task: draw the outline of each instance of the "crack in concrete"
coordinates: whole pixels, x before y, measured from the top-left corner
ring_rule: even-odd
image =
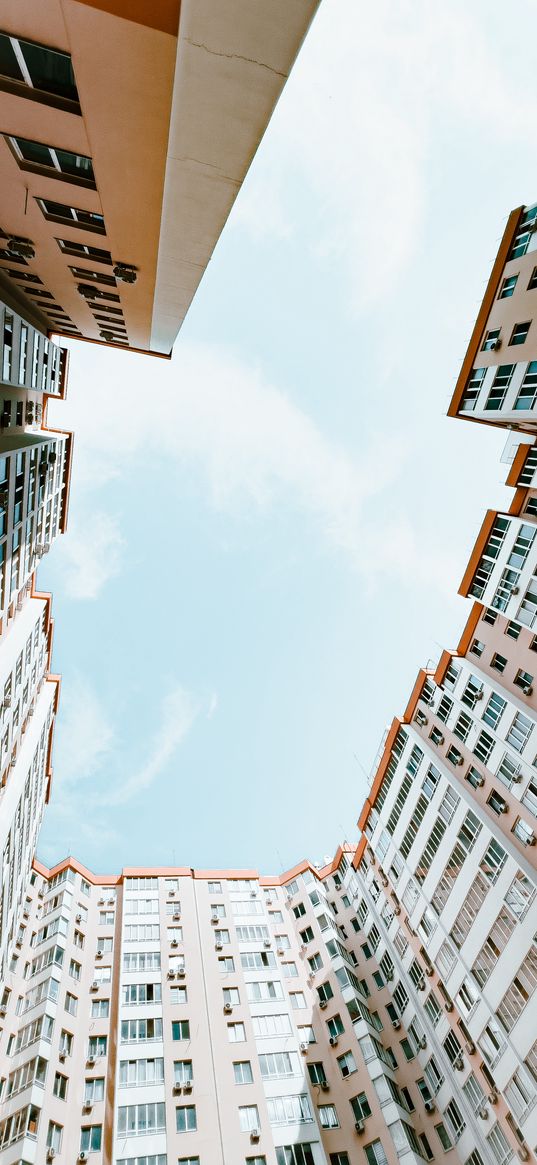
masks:
[[[192,47],[200,48],[212,55],[232,60],[234,59],[243,61],[257,66],[266,69],[274,75],[282,78],[286,81],[288,74],[280,71],[267,64],[256,59],[247,57],[240,54],[219,52],[210,48],[205,44],[188,40]]]

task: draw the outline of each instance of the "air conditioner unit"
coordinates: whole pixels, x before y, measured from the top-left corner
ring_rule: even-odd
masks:
[[[223,1009],[225,1014],[229,1014],[233,1011],[231,1003],[227,1002],[226,1002]]]
[[[5,1017],[7,1013],[7,1009],[5,1005],[0,1005],[0,1018],[5,1018]]]
[[[189,1079],[191,1080],[186,1080],[183,1085],[183,1088],[185,1092],[191,1092],[193,1087],[193,1079]]]
[[[82,921],[82,915],[83,914],[79,913],[75,915],[75,920],[77,923],[81,923]]]
[[[5,696],[3,700],[3,707],[6,709],[10,709],[12,705],[12,700],[10,696]]]
[[[484,694],[482,689],[480,689],[475,692],[475,701],[478,701],[482,699]],[[515,593],[515,589],[513,587],[512,589],[512,593]],[[518,587],[517,590],[518,592]]]
[[[394,973],[393,970],[387,970],[385,973],[386,978],[388,981],[392,981],[394,977]]]
[[[250,892],[250,896],[253,898],[257,897],[257,891],[254,889],[253,888]]]
[[[518,1155],[521,1161],[530,1161],[530,1151],[526,1145],[521,1145],[517,1150]]]
[[[58,1057],[61,1062],[65,1062],[67,1056],[67,1052],[63,1049],[59,1051]]]
[[[35,247],[32,241],[25,238],[13,237],[7,240],[6,249],[9,254],[30,260],[35,258]]]
[[[271,940],[267,938],[267,939],[264,940],[264,947],[266,948],[270,948],[271,944]]]
[[[108,905],[113,906],[115,905],[115,899],[116,898],[112,897],[108,899]]]
[[[179,910],[175,910],[173,913],[173,919],[177,921],[181,919],[181,914]]]
[[[428,717],[422,713],[418,712],[415,717],[415,721],[418,725],[422,726],[426,726],[428,723]]]
[[[332,1047],[337,1046],[338,1042],[338,1036],[331,1036],[329,1042]]]
[[[300,1047],[300,1051],[304,1054],[308,1051],[308,1043],[304,1042],[301,1042],[299,1046]]]
[[[85,1150],[81,1150],[79,1153],[78,1158],[79,1161],[86,1161],[87,1159],[88,1154]]]
[[[180,967],[177,973],[178,977],[183,978],[185,977],[186,973],[185,969],[184,967]]]
[[[113,265],[113,273],[117,281],[133,284],[137,281],[137,269],[132,265],[118,262]]]
[[[427,1047],[427,1040],[425,1036],[423,1036],[418,1042],[418,1046],[421,1050],[425,1050]]]
[[[355,1129],[358,1134],[360,1134],[364,1132],[365,1128],[365,1121],[363,1120],[357,1120],[355,1123]]]
[[[319,1003],[319,1007],[324,1010],[327,1006],[327,1000],[325,999],[321,999]]]
[[[95,980],[94,980],[91,985],[90,990],[94,991],[98,990],[99,986],[99,982]]]
[[[180,1094],[182,1091],[182,1085],[179,1083],[175,1083],[173,1086],[173,1094],[176,1095]]]
[[[533,688],[532,685],[528,685],[523,688],[523,693],[527,696],[531,696],[533,692]]]
[[[92,1066],[94,1066],[96,1062],[96,1057],[93,1055],[88,1055],[87,1060],[87,1065]]]
[[[496,338],[491,344],[489,350],[498,350],[501,346],[502,342],[500,338]]]
[[[171,970],[170,969],[167,973],[167,978],[170,979],[174,979],[175,977],[175,971]]]
[[[171,940],[171,944],[170,945],[175,948],[176,947],[179,945],[178,940],[179,939],[175,938]]]
[[[425,973],[428,977],[432,977],[434,973],[434,968],[431,966],[426,966],[425,969]]]
[[[436,1106],[434,1101],[431,1099],[425,1101],[425,1108],[428,1113],[432,1113],[436,1110]]]
[[[425,991],[426,985],[424,980],[419,980],[416,985],[417,990],[421,992]]]
[[[458,1071],[459,1071],[463,1070],[464,1066],[464,1062],[462,1058],[463,1057],[457,1057],[453,1062],[453,1067]]]
[[[273,903],[273,900],[270,898],[266,898],[266,905],[270,907]]]
[[[483,1120],[484,1120],[488,1119],[488,1115],[489,1115],[487,1107],[484,1105],[479,1108],[478,1112],[478,1116]]]
[[[489,1103],[494,1106],[497,1103],[498,1099],[498,1093],[496,1089],[492,1089],[491,1092],[488,1097]]]
[[[464,758],[463,756],[459,756],[457,760],[457,765],[461,766],[462,765],[464,764]]]
[[[482,787],[485,783],[485,781],[483,777],[479,774],[474,779],[476,787]]]
[[[395,905],[393,911],[394,915],[399,916],[401,912],[401,908],[399,904]]]
[[[211,916],[211,923],[216,924],[214,923],[218,923],[219,919],[219,917],[218,913],[213,913]]]
[[[253,1128],[250,1132],[250,1138],[251,1142],[255,1142],[259,1141],[260,1137],[260,1132],[257,1128]]]
[[[92,1111],[93,1106],[92,1102],[88,1100],[84,1102],[83,1106],[83,1110],[86,1114]]]
[[[53,1161],[56,1155],[56,1152],[54,1148],[48,1148],[47,1151],[46,1157],[47,1161]]]
[[[401,1022],[398,1018],[393,1020],[392,1021],[392,1025],[395,1030],[400,1030],[401,1026]]]
[[[453,1004],[451,1000],[449,1000],[444,1003],[444,1007],[447,1012],[451,1012],[453,1009]]]
[[[98,905],[101,906],[105,904],[105,900],[104,897],[102,897],[98,899]]]
[[[223,948],[223,944],[221,941],[217,940],[215,943],[215,949],[218,950],[222,950]]]
[[[96,958],[98,959],[102,959],[103,957],[103,951],[101,950],[97,950],[96,954]]]
[[[174,897],[176,892],[174,889],[170,889],[168,892],[169,897]]]
[[[44,898],[45,891],[42,887],[38,892],[38,897],[40,898]],[[6,706],[5,701],[4,702],[4,706]]]
[[[283,956],[285,953],[284,948],[278,946],[277,951],[278,956]]]
[[[466,1052],[470,1055],[474,1055],[476,1051],[476,1047],[473,1041],[468,1041],[465,1045]]]

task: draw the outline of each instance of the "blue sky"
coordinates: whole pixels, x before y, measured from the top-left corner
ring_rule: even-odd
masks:
[[[516,2],[508,22],[500,4],[452,2],[447,11],[426,2],[357,6],[353,0],[324,0],[168,363],[72,343],[69,400],[51,407],[52,422],[77,432],[69,531],[40,568],[39,585],[53,590],[56,622],[54,665],[63,675],[53,791],[40,842],[40,857],[51,864],[70,851],[96,871],[114,871],[126,864],[251,865],[275,873],[305,856],[321,861],[344,838],[356,840],[356,824],[383,729],[404,706],[418,668],[457,640],[468,606],[454,595],[486,506],[503,505],[502,435],[444,417],[506,216],[513,206],[537,199],[537,160],[531,147],[537,116],[533,58],[537,13],[532,3]]]

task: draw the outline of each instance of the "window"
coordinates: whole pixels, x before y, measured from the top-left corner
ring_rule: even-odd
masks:
[[[481,348],[481,351],[488,351],[495,350],[499,345],[497,342],[500,336],[501,328],[490,330],[486,333],[484,341]]]
[[[176,1108],[176,1126],[177,1132],[182,1133],[190,1131],[197,1131],[196,1109],[194,1105],[188,1105],[186,1106],[180,1106]]]
[[[302,1009],[306,1008],[306,1000],[303,992],[290,992],[289,997],[292,1008],[297,1009]]]
[[[306,912],[305,907],[303,903],[298,903],[294,908],[293,906],[293,911],[295,918],[299,919],[300,917],[304,916]]]
[[[533,675],[521,669],[519,669],[516,674],[514,681],[514,684],[518,686],[527,694],[531,694],[530,690],[526,693],[525,689],[531,689],[533,682]]]
[[[122,1106],[118,1108],[118,1123],[117,1130],[119,1135],[128,1136],[137,1136],[156,1133],[165,1131],[166,1126],[165,1119],[165,1103],[159,1102],[157,1103],[148,1103],[136,1105]]]
[[[173,1041],[190,1040],[190,1027],[189,1020],[182,1020],[172,1021],[172,1037]]]
[[[478,657],[482,656],[485,646],[485,644],[477,639],[473,639],[470,649],[471,653],[472,653]]]
[[[80,1151],[91,1152],[98,1152],[101,1150],[102,1138],[102,1125],[93,1125],[81,1128],[80,1147]]]
[[[0,33],[0,87],[9,89],[11,84],[17,86],[22,85],[33,91],[45,102],[51,97],[53,105],[58,98],[78,106],[78,96],[70,57],[67,53],[16,37]]]
[[[352,1074],[356,1069],[356,1064],[352,1052],[350,1051],[345,1053],[337,1058],[337,1062],[340,1069],[341,1073],[344,1078]]]
[[[311,1143],[300,1143],[276,1148],[276,1159],[277,1165],[315,1165],[315,1160],[313,1154]]]
[[[85,1080],[84,1095],[84,1101],[88,1103],[95,1103],[104,1100],[104,1085],[105,1083],[104,1078],[94,1078]]]
[[[300,937],[303,944],[305,945],[314,940],[314,933],[312,927],[308,925],[304,930],[300,931]]]
[[[502,406],[514,372],[515,364],[498,365],[488,397],[485,403],[485,410],[492,411],[499,410]]]
[[[530,326],[531,321],[526,322],[515,325],[512,332],[509,343],[510,346],[523,344],[526,341]]]
[[[491,660],[491,667],[496,670],[501,674],[503,673],[507,664],[507,659],[498,653],[494,653]]]
[[[498,297],[501,299],[511,297],[514,293],[514,292],[518,278],[518,274],[504,279],[502,283]]]
[[[310,1079],[313,1084],[321,1086],[325,1084],[327,1081],[324,1067],[322,1062],[315,1062],[307,1064]]]
[[[530,736],[533,726],[533,722],[526,716],[521,713],[517,713],[507,734],[506,738],[506,742],[512,746],[518,753],[522,752]]]
[[[63,180],[71,180],[90,187],[96,188],[92,162],[91,158],[68,151],[16,136],[7,136],[7,141],[21,169],[39,173],[47,174],[52,177],[59,177]]]
[[[344,1026],[339,1014],[327,1021],[327,1027],[329,1034],[333,1039],[344,1033]]]
[[[474,411],[478,397],[483,384],[487,369],[482,367],[473,369],[471,373],[464,391],[460,407],[462,411]]]
[[[66,992],[65,1003],[65,1008],[71,1015],[76,1015],[77,1011],[77,1007],[78,1001],[76,997],[72,994],[70,992]]]
[[[367,1165],[388,1165],[388,1159],[384,1149],[380,1140],[378,1139],[363,1148],[364,1149]]]
[[[339,1127],[339,1122],[336,1109],[333,1104],[329,1104],[325,1105],[320,1105],[318,1109],[319,1119],[322,1128],[335,1128]]]
[[[98,213],[78,209],[40,197],[35,199],[42,213],[47,220],[70,226],[74,226],[78,229],[87,229],[96,233],[105,234],[105,228],[103,216]]]
[[[363,1092],[350,1099],[350,1103],[353,1113],[355,1121],[366,1120],[371,1114],[371,1108],[365,1092]]]
[[[235,1083],[239,1085],[253,1083],[253,1078],[252,1069],[250,1061],[233,1062],[233,1066]]]
[[[497,693],[493,691],[483,713],[483,721],[491,728],[496,729],[503,713],[507,705],[506,701]]]
[[[512,831],[515,836],[525,845],[533,845],[535,840],[535,836],[531,827],[521,818],[517,818]]]
[[[221,881],[208,881],[208,890],[210,895],[217,894],[221,894],[222,890]]]
[[[60,1099],[64,1100],[66,1099],[68,1078],[56,1071],[54,1079],[53,1090],[54,1095]]]
[[[519,637],[521,628],[519,624],[513,621],[508,621],[505,628],[505,633],[516,641]]]
[[[244,1042],[246,1038],[244,1025],[241,1021],[237,1023],[231,1023],[227,1025],[228,1029],[228,1036],[229,1042]]]
[[[349,1157],[347,1152],[343,1151],[343,1152],[330,1153],[330,1165],[350,1165]]]
[[[239,1106],[239,1120],[241,1131],[248,1132],[258,1129],[260,1125],[259,1116],[257,1105],[249,1105],[247,1106]]]
[[[177,1061],[174,1061],[174,1084],[183,1084],[191,1082],[193,1079],[193,1069],[191,1060],[181,1060]],[[162,1065],[162,1079],[164,1078],[163,1073],[163,1059],[156,1062]]]

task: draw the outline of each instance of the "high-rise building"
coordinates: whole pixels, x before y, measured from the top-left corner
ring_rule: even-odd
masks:
[[[0,527],[2,582],[0,640],[0,843],[3,855],[0,922],[0,1165],[90,1162],[94,1165],[414,1165],[445,1158],[462,1165],[502,1165],[537,1155],[537,584],[536,346],[532,338],[532,292],[537,286],[537,205],[511,214],[449,412],[513,429],[506,455],[514,498],[508,512],[488,512],[460,587],[474,602],[457,649],[443,653],[435,670],[420,670],[405,712],[388,729],[359,821],[362,839],[320,870],[305,862],[280,877],[261,877],[254,871],[131,868],[97,877],[70,857],[51,869],[31,860],[50,783],[50,753],[59,678],[50,675],[50,600],[35,592],[35,563],[66,524],[71,437],[46,429],[46,400],[65,393],[65,358],[44,333],[47,328],[162,354],[168,353],[316,3],[255,6],[245,0],[195,2],[154,6],[117,0],[41,5],[25,0],[8,8],[0,45],[0,82],[8,110],[0,175],[11,182],[0,277],[3,293]]]
[[[0,142],[0,290],[27,303],[22,313],[41,329],[168,356],[320,0],[41,0],[7,0],[2,6],[0,37],[0,90],[2,101],[2,138]]]

